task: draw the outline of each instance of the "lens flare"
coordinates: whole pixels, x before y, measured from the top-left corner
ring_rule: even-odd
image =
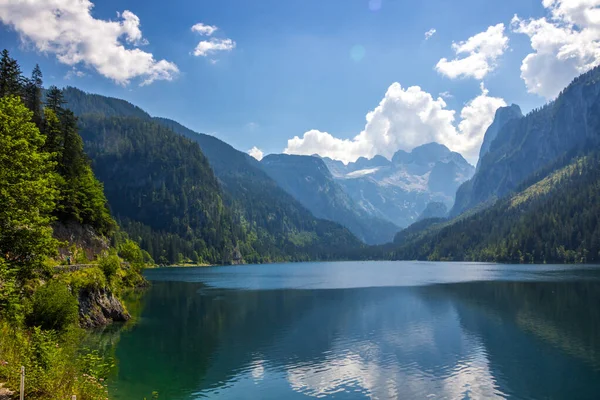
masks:
[[[369,3],[369,9],[372,11],[379,11],[381,8],[382,4],[382,0],[370,0]]]
[[[361,45],[357,45],[353,46],[350,52],[350,56],[355,62],[359,62],[365,57],[366,53],[366,49]]]

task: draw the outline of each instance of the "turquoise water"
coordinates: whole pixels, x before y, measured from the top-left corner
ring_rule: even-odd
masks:
[[[160,399],[293,399],[316,398],[355,399],[454,399],[505,398],[528,399],[599,399],[600,395],[600,273],[599,267],[494,265],[488,264],[393,262],[360,262],[352,263],[316,263],[184,269],[149,270],[147,276],[154,284],[135,305],[142,310],[138,323],[131,328],[107,334],[119,366],[111,380],[111,396],[117,399],[142,399],[157,390]]]

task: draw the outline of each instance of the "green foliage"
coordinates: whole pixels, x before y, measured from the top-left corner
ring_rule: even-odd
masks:
[[[81,335],[78,329],[71,329],[61,333],[34,328],[30,332],[26,332],[0,320],[0,380],[7,383],[9,388],[19,388],[20,366],[25,366],[26,384],[25,399],[70,399],[72,395],[76,395],[77,399],[90,400],[105,400],[108,396],[106,385],[102,382],[106,377],[106,365],[112,365],[112,360],[98,357],[97,353],[90,352],[86,350],[82,351],[77,347],[81,340]]]
[[[32,303],[32,310],[27,319],[28,326],[39,327],[46,330],[63,331],[78,320],[78,304],[77,300],[71,293],[69,289],[63,282],[52,280],[37,290],[33,296]]]
[[[143,252],[140,248],[138,244],[128,238],[124,243],[119,246],[118,251],[119,256],[129,263],[134,268],[140,270],[144,267],[145,263],[145,257]]]
[[[24,309],[16,279],[16,271],[9,269],[8,265],[4,260],[0,258],[0,319],[4,319],[16,324],[21,324],[23,321],[23,311]]]
[[[49,155],[41,150],[45,139],[31,120],[32,114],[16,96],[8,96],[0,99],[0,252],[11,266],[18,268],[21,276],[29,276],[33,269],[40,266],[45,257],[55,254],[56,243],[52,237],[52,231],[50,227],[51,213],[54,209],[57,192],[55,188],[57,179],[52,170],[54,166]]]
[[[92,267],[75,271],[64,275],[61,280],[69,286],[74,293],[78,293],[82,290],[88,291],[98,290],[107,287],[107,280],[104,271],[98,267]]]
[[[110,283],[112,279],[121,267],[121,261],[116,254],[111,254],[100,258],[99,263],[100,268],[103,272],[107,282]]]

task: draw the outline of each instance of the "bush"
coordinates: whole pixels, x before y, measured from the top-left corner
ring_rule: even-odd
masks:
[[[99,262],[99,265],[105,276],[108,283],[110,283],[112,278],[120,268],[121,261],[117,255],[112,254],[101,258]]]
[[[65,283],[71,287],[73,293],[77,293],[83,289],[89,291],[97,289],[105,288],[107,283],[103,270],[98,267],[92,267],[75,271],[64,275],[63,279]]]
[[[70,325],[75,323],[78,319],[78,301],[71,293],[65,283],[58,281],[51,281],[38,289],[33,296],[32,307],[31,313],[27,316],[27,323],[31,326],[41,327],[43,329],[50,330],[63,331]]]

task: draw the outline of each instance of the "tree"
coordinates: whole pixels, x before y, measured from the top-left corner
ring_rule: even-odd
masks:
[[[39,128],[41,127],[43,118],[42,111],[42,96],[43,82],[42,78],[43,76],[40,67],[36,64],[32,72],[31,78],[27,80],[25,87],[26,106],[33,112],[33,120]]]
[[[52,84],[48,90],[46,94],[46,107],[50,109],[56,113],[59,118],[64,110],[63,106],[67,103],[64,99],[62,90]]]
[[[18,97],[11,95],[0,99],[0,254],[10,266],[18,269],[21,276],[28,276],[36,267],[40,267],[45,257],[54,254],[57,242],[52,238],[51,214],[55,206],[56,194],[56,177],[49,154],[41,150],[44,144],[44,138],[31,120],[33,113],[26,108]]]
[[[23,81],[20,68],[16,60],[10,57],[8,50],[4,49],[1,54],[0,59],[0,97],[11,95],[20,96],[22,95],[23,87]]]

